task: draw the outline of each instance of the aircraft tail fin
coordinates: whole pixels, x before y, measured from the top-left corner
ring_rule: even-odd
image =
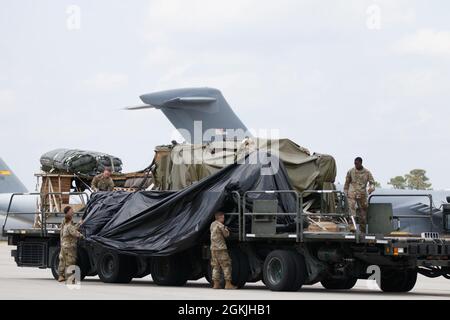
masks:
[[[227,133],[227,138],[237,138],[242,139],[246,136],[250,136],[246,127],[233,111],[219,90],[212,88],[185,88],[151,93],[140,96],[145,105],[125,108],[129,110],[136,110],[152,108],[160,109],[169,120],[175,128],[179,130],[188,143],[202,143],[209,140],[213,131]],[[201,130],[197,129],[196,124],[201,123]]]
[[[27,188],[25,186],[0,157],[0,194],[3,193],[27,192]]]

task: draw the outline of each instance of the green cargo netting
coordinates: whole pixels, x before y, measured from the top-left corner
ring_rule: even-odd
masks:
[[[122,172],[122,161],[118,158],[104,153],[72,149],[57,149],[48,152],[41,156],[40,161],[43,171],[48,172],[56,172],[54,171],[80,174],[91,175],[95,175],[103,171],[105,167],[110,167],[115,172]]]

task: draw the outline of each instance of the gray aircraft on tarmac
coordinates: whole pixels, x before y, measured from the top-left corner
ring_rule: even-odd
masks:
[[[172,124],[181,134],[188,143],[202,143],[211,141],[211,133],[224,136],[228,139],[242,139],[251,135],[246,126],[234,112],[218,89],[203,87],[205,88],[185,88],[145,94],[140,97],[144,105],[124,108],[128,110],[160,109]],[[387,203],[392,205],[392,216],[396,223],[398,230],[414,233],[425,230],[429,231],[442,232],[444,216],[442,206],[449,201],[450,191],[421,191],[378,189],[371,199],[371,203]],[[19,192],[27,192],[25,187],[4,162],[0,158],[0,225],[3,225],[5,213],[8,207],[12,193]],[[36,208],[36,198],[30,197],[18,197],[13,201],[10,211],[17,212],[34,212]],[[8,215],[8,228],[18,228],[29,225],[33,222],[34,215],[29,214],[25,215]],[[201,125],[196,127],[195,123]]]
[[[3,226],[5,222],[5,216],[9,206],[10,212],[22,213],[20,214],[9,214],[7,221],[7,227],[17,229],[24,228],[28,228],[33,224],[34,218],[34,213],[36,209],[36,197],[22,197],[18,196],[10,205],[10,201],[12,193],[26,193],[29,191],[14,173],[0,157],[0,226]],[[24,213],[30,213],[28,214],[22,214]]]
[[[206,130],[221,130],[226,133],[226,139],[240,139],[251,135],[245,125],[233,111],[219,90],[212,88],[185,88],[145,94],[140,97],[144,105],[125,108],[129,110],[137,110],[153,108],[161,110],[173,125],[182,135],[188,143],[201,143],[210,141],[210,134],[206,134]],[[378,189],[370,199],[371,203],[392,204],[392,219],[397,230],[419,234],[424,231],[444,232],[443,222],[444,216],[442,206],[450,201],[450,191],[440,191],[426,190],[422,191],[404,190]],[[194,129],[194,122],[202,122],[201,133]],[[446,225],[450,226],[450,220]]]
[[[128,110],[157,109],[161,110],[164,114],[185,139],[186,143],[198,144],[211,141],[211,139],[219,135],[226,135],[227,139],[237,138],[242,140],[247,136],[252,136],[247,128],[237,115],[236,115],[219,90],[205,87],[206,88],[187,88],[163,91],[141,95],[140,98],[146,104],[124,108]]]

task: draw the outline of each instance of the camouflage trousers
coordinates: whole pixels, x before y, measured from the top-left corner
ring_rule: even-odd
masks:
[[[211,250],[211,255],[212,277],[212,281],[220,281],[221,271],[222,270],[224,275],[224,279],[231,281],[232,279],[232,274],[231,259],[229,255],[227,250]]]
[[[72,248],[66,248],[62,247],[60,251],[59,257],[59,261],[58,272],[59,276],[66,278],[66,270],[69,266],[76,265],[77,255],[77,249],[76,247]]]
[[[348,197],[348,201],[350,212],[353,216],[357,217],[357,223],[359,224],[360,230],[361,232],[365,233],[366,231],[367,217],[368,203],[367,196],[365,195],[352,195]],[[359,208],[359,210],[356,209]]]

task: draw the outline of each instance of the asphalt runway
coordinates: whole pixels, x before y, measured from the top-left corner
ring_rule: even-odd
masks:
[[[226,300],[230,299],[237,300],[270,300],[274,299],[287,300],[330,300],[339,299],[343,300],[370,299],[450,299],[450,281],[441,277],[433,279],[419,276],[416,286],[412,292],[404,294],[388,294],[381,292],[373,281],[359,280],[357,284],[352,290],[342,291],[332,291],[326,290],[319,284],[311,286],[304,286],[299,292],[272,292],[264,287],[263,282],[247,284],[243,290],[212,290],[206,280],[190,281],[185,287],[163,287],[155,285],[150,277],[134,280],[129,284],[107,284],[102,282],[96,277],[87,278],[81,283],[80,288],[76,288],[59,283],[54,280],[49,269],[23,268],[17,267],[9,251],[14,247],[7,246],[6,242],[0,241],[0,299],[89,299],[138,299],[161,300]]]

